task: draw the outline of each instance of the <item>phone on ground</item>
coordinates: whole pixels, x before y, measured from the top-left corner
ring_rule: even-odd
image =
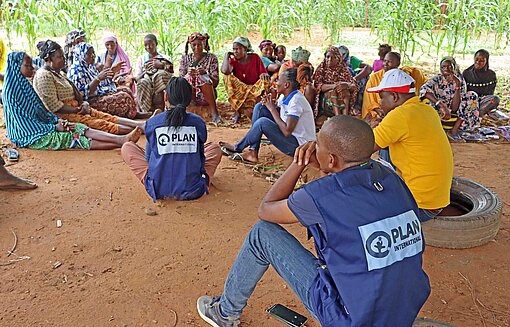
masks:
[[[302,327],[307,322],[307,318],[300,314],[280,304],[275,304],[270,307],[265,311],[275,318],[288,326],[295,327]]]

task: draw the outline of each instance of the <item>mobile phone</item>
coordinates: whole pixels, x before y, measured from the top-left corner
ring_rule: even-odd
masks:
[[[295,327],[302,327],[307,322],[307,318],[300,314],[280,304],[274,304],[274,305],[265,310],[269,313],[269,314],[288,326]]]

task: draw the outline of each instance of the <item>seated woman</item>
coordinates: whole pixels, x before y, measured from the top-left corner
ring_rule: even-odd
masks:
[[[221,150],[217,144],[205,144],[207,140],[207,132],[205,122],[197,115],[186,112],[186,107],[190,104],[192,97],[192,87],[184,78],[172,77],[166,89],[166,98],[172,107],[164,112],[149,119],[145,128],[147,141],[145,150],[131,142],[125,144],[121,151],[124,160],[135,175],[145,186],[147,192],[154,200],[161,199],[191,200],[199,198],[208,191],[213,176],[221,160]]]
[[[235,116],[231,119],[235,123],[239,122],[241,116],[240,112],[244,110],[252,110],[263,92],[268,91],[269,83],[269,77],[261,59],[258,55],[254,54],[249,39],[245,37],[237,37],[233,43],[233,52],[226,52],[221,69],[222,73],[225,75],[224,80],[225,87],[228,95],[228,100],[235,112]],[[248,113],[250,119],[252,115]]]
[[[282,64],[276,63],[275,58],[273,55],[277,45],[270,40],[264,40],[259,44],[259,48],[261,52],[260,57],[270,77],[274,75],[272,74],[278,73],[281,65]]]
[[[105,46],[106,50],[101,53],[97,58],[97,62],[99,65],[98,70],[111,69],[116,72],[112,79],[116,84],[118,86],[125,86],[131,89],[134,95],[135,91],[133,81],[132,68],[129,57],[119,44],[116,36],[112,34],[103,38],[103,42]]]
[[[312,75],[313,73],[313,67],[309,62],[310,52],[300,46],[299,47],[291,51],[291,60],[285,61],[281,66],[279,73],[280,74],[287,69],[292,68],[298,68],[300,65],[305,64],[309,65],[312,69]]]
[[[144,46],[146,53],[139,58],[136,65],[135,78],[137,89],[137,99],[139,108],[143,112],[150,112],[155,110],[164,108],[164,102],[163,93],[169,80],[172,76],[173,72],[173,65],[170,59],[165,56],[158,53],[157,48],[158,41],[154,34],[147,34],[144,38]]]
[[[375,60],[372,66],[373,70],[374,73],[379,71],[383,69],[384,59],[387,53],[391,52],[392,51],[392,47],[390,45],[386,44],[380,44],[378,50],[378,55],[380,59]]]
[[[82,30],[73,30],[66,35],[65,42],[64,50],[65,66],[64,72],[68,70],[66,69],[71,66],[73,63],[73,53],[75,45],[82,42],[86,42],[86,33]]]
[[[496,89],[497,80],[495,72],[489,68],[489,52],[484,49],[480,49],[475,53],[474,60],[474,64],[472,65],[463,72],[463,76],[467,86],[467,90],[475,92],[479,98],[479,111],[480,117],[488,113],[497,108],[500,102],[499,97],[494,95],[495,87]]]
[[[363,96],[362,113],[362,119],[364,119],[374,128],[380,121],[384,115],[383,111],[380,108],[380,98],[379,93],[371,92],[364,92]],[[378,86],[381,82],[384,74],[389,70],[398,68],[401,63],[401,57],[400,53],[391,51],[385,55],[383,69],[377,72],[371,74],[365,88],[372,88]],[[420,87],[427,81],[421,70],[415,67],[403,66],[400,69],[412,77],[415,81],[416,95],[419,95]]]
[[[280,95],[276,102],[269,94],[262,97],[262,101],[256,105],[253,114],[253,123],[251,128],[242,140],[233,145],[221,141],[222,151],[226,154],[232,154],[228,157],[233,160],[238,160],[250,163],[258,163],[258,154],[262,135],[265,135],[272,144],[283,153],[289,156],[293,156],[296,148],[306,142],[315,140],[315,127],[312,108],[303,94],[299,91],[300,85],[297,80],[297,68],[291,68],[279,75],[277,82],[277,91]],[[246,152],[242,152],[246,147],[250,148]]]
[[[342,56],[338,48],[334,46],[330,46],[324,54],[325,58],[319,65],[312,78],[317,92],[314,112],[317,119],[334,116],[342,114],[347,115],[354,105],[358,91],[358,85],[346,66]]]
[[[8,137],[16,146],[44,150],[83,149],[110,149],[119,148],[128,141],[137,142],[141,135],[142,129],[138,127],[133,130],[127,135],[119,136],[92,129],[80,123],[71,123],[59,118],[45,108],[43,103],[28,80],[34,74],[34,68],[32,64],[32,58],[27,54],[20,52],[14,52],[9,55],[4,91],[4,112]],[[64,62],[63,53],[60,54],[62,67]]]
[[[345,63],[347,67],[351,72],[355,80],[358,85],[358,93],[355,104],[353,103],[354,114],[358,115],[361,111],[363,98],[362,98],[365,88],[367,82],[370,75],[372,71],[372,67],[364,62],[360,59],[354,56],[351,56],[348,47],[341,45],[338,47],[343,57]]]
[[[42,68],[37,70],[33,81],[35,90],[48,110],[65,120],[84,124],[91,128],[101,130],[113,134],[127,134],[137,127],[143,127],[145,122],[140,122],[107,114],[89,107],[89,103],[83,101],[81,94],[70,80],[62,73],[65,66],[64,55],[61,47],[55,42],[48,40],[41,48],[40,57],[44,60],[45,64]]]
[[[459,135],[459,131],[472,131],[480,126],[480,120],[478,108],[478,97],[475,92],[467,91],[466,84],[453,57],[448,56],[443,58],[440,62],[440,67],[441,73],[428,80],[420,89],[420,98],[429,100],[432,106],[439,112],[442,119],[449,120],[453,114],[458,117],[452,128],[448,133],[449,138],[454,141],[463,141],[462,137]]]
[[[180,77],[184,78],[189,82],[193,89],[193,101],[200,106],[208,106],[211,114],[213,123],[223,123],[222,119],[218,112],[216,105],[215,90],[219,83],[218,60],[216,56],[209,52],[210,48],[208,43],[209,35],[196,32],[189,36],[185,46],[185,55],[182,56],[179,69]],[[188,54],[189,45],[193,52]]]
[[[91,45],[85,42],[81,42],[75,46],[73,53],[73,64],[68,68],[67,73],[68,78],[73,82],[82,95],[84,100],[89,102],[95,109],[113,115],[130,118],[137,118],[137,107],[136,102],[132,93],[128,88],[124,87],[117,88],[112,79],[115,74],[121,69],[120,65],[105,69],[99,72],[95,66],[96,59],[94,49]]]

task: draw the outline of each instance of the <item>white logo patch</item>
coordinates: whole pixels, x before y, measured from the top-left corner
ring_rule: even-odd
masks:
[[[195,126],[182,126],[177,128],[173,127],[159,127],[155,129],[158,152],[161,155],[172,153],[197,153],[198,137]]]
[[[363,243],[369,271],[386,267],[394,263],[422,252],[423,242],[421,232],[421,224],[414,211],[411,210],[396,216],[391,217],[372,223],[358,227]]]

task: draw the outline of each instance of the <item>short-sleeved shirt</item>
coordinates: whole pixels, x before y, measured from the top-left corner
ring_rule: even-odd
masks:
[[[274,63],[272,60],[266,57],[261,55],[260,57],[262,61],[265,68],[267,69],[268,66]]]
[[[243,64],[234,58],[230,58],[229,61],[230,64],[233,69],[232,72],[240,81],[248,85],[253,85],[257,82],[259,78],[262,73],[268,73],[261,59],[257,54],[249,53],[248,56],[251,60],[244,64]]]
[[[308,141],[313,141],[316,139],[314,118],[312,108],[304,95],[297,90],[291,93],[285,99],[282,94],[277,101],[280,108],[280,116],[283,121],[286,122],[288,117],[292,117],[298,119],[298,122],[293,130],[292,134],[297,140],[300,146]]]
[[[52,112],[58,112],[64,105],[64,101],[70,100],[74,100],[75,98],[74,90],[68,79],[62,75],[58,75],[43,68],[36,70],[33,82],[34,89],[43,102],[47,109]]]
[[[451,148],[441,124],[438,114],[431,106],[421,102],[417,96],[410,99],[400,106],[389,112],[374,130],[376,144],[381,148],[389,147],[390,156],[391,160],[396,167],[397,172],[403,179],[415,198],[419,208],[426,209],[437,209],[445,207],[450,203],[450,193],[453,171],[453,157]]]

